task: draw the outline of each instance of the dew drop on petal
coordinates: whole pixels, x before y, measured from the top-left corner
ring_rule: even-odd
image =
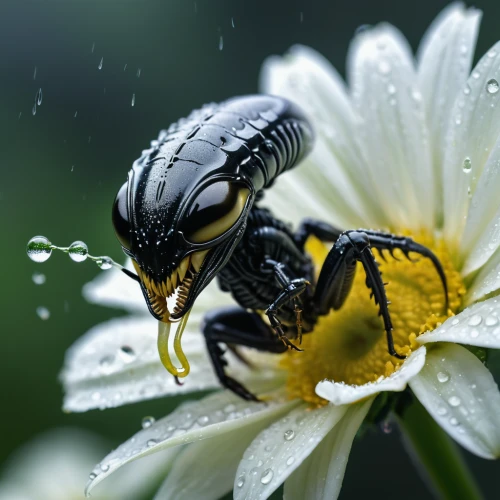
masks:
[[[466,157],[463,162],[462,167],[463,171],[467,173],[471,171],[472,165],[471,159],[468,157]]]
[[[45,275],[41,273],[35,272],[32,276],[32,281],[37,285],[43,285],[46,281],[46,277]]]
[[[108,270],[112,268],[112,261],[109,257],[103,256],[101,257],[99,257],[96,262],[99,268],[103,270]]]
[[[89,478],[91,481],[95,479],[97,476],[97,474],[96,474],[92,472],[92,473],[89,474]]]
[[[40,306],[36,308],[36,312],[40,319],[44,320],[48,320],[50,317],[50,312],[46,307]]]
[[[44,262],[49,259],[52,253],[51,243],[46,237],[42,236],[36,236],[31,239],[28,243],[27,248],[27,254],[30,259],[34,261],[39,263]]]
[[[86,260],[88,255],[88,248],[86,244],[82,241],[75,241],[70,245],[68,249],[68,253],[71,259],[75,262],[82,262]]]
[[[437,410],[437,414],[440,416],[445,416],[447,414],[447,410],[444,406],[440,406]]]
[[[236,484],[238,488],[242,488],[244,486],[245,482],[245,477],[243,474],[239,476]]]
[[[471,317],[468,322],[468,325],[473,327],[478,326],[481,324],[482,320],[482,316],[481,316],[477,314]]]
[[[292,456],[291,456],[287,459],[286,463],[288,467],[289,466],[293,464],[295,460],[296,459]]]
[[[450,378],[448,373],[444,372],[438,372],[437,374],[437,378],[440,383],[444,383],[448,382]]]
[[[458,407],[461,403],[461,399],[457,396],[452,396],[448,399],[448,403],[453,407]]]
[[[156,445],[157,443],[158,445],[158,440],[154,439],[149,439],[147,442],[147,446],[150,447],[152,447]]]
[[[490,315],[485,320],[485,325],[488,326],[494,326],[498,324],[498,319],[496,316]]]
[[[206,415],[201,415],[197,420],[198,424],[202,426],[204,426],[208,424],[210,420],[210,418]]]
[[[260,480],[262,484],[266,485],[270,483],[274,475],[273,469],[269,468],[265,470],[264,470],[261,476],[261,478]]]
[[[135,360],[136,356],[135,352],[134,351],[130,346],[125,345],[120,347],[119,351],[119,355],[122,360],[127,363],[129,363]]]
[[[112,366],[114,362],[115,357],[111,355],[107,355],[107,356],[102,357],[99,362],[99,367],[101,371],[103,374],[107,374],[111,372],[112,370]]]
[[[110,468],[109,464],[101,464],[100,467],[102,471],[102,472],[106,473]]]
[[[455,417],[451,417],[453,418],[450,418],[450,424],[453,426],[457,426],[459,422],[458,421]]]
[[[286,441],[290,441],[294,439],[295,435],[295,432],[292,430],[288,430],[284,432],[284,438]]]
[[[378,70],[380,74],[385,75],[389,74],[391,72],[391,68],[390,64],[386,61],[381,61],[378,65]]]
[[[486,85],[486,89],[489,94],[495,94],[499,91],[500,87],[498,81],[494,79],[489,79]]]
[[[152,416],[147,416],[143,418],[141,422],[141,425],[143,429],[146,429],[152,426],[155,422],[155,418]]]

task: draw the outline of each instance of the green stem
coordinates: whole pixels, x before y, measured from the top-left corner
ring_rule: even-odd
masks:
[[[415,399],[412,404],[408,406],[398,418],[399,423],[415,455],[419,460],[440,497],[447,500],[472,500],[481,499],[482,495],[456,444],[435,421],[424,408],[419,401]]]

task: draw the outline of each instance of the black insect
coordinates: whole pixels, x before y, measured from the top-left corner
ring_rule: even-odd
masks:
[[[188,314],[200,292],[217,276],[221,289],[230,292],[240,306],[210,312],[205,319],[203,332],[216,373],[221,384],[247,400],[256,399],[247,389],[225,373],[223,351],[218,344],[242,345],[276,353],[298,348],[302,333],[311,332],[318,318],[342,307],[353,282],[357,261],[361,262],[366,274],[366,283],[380,309],[386,331],[389,354],[402,358],[395,350],[392,335],[392,325],[384,286],[372,249],[392,251],[399,248],[405,255],[414,252],[430,259],[439,275],[447,298],[446,279],[440,262],[430,250],[408,238],[371,230],[339,230],[324,222],[306,219],[295,232],[266,209],[258,205],[265,189],[270,187],[279,175],[297,165],[312,147],[314,135],[311,125],[297,106],[282,98],[258,95],[231,99],[218,105],[208,105],[170,126],[133,165],[126,182],[119,191],[113,209],[114,228],[126,254],[132,258],[138,277],[128,272],[139,281],[151,314],[161,322],[159,346],[161,359],[174,376],[186,376],[189,367],[180,347],[180,337]],[[312,260],[303,247],[310,234],[333,244],[317,280],[314,276]],[[170,323],[182,319],[174,346],[184,368],[180,371],[171,363],[166,342]],[[171,313],[168,308],[167,299],[175,293],[176,301]]]

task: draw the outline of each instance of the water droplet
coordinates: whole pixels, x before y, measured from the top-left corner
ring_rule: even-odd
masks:
[[[34,67],[33,80],[36,80],[37,71],[37,67],[36,66]]]
[[[293,464],[295,460],[296,459],[292,456],[291,456],[287,459],[286,464],[289,466]]]
[[[395,94],[397,90],[395,86],[393,84],[389,84],[387,88],[387,90],[390,95],[394,95]]]
[[[445,383],[449,381],[450,377],[448,373],[444,372],[438,372],[437,374],[437,378],[440,383]]]
[[[453,418],[450,418],[450,424],[453,426],[457,426],[459,422],[458,421],[455,417],[451,417]]]
[[[46,307],[40,306],[36,308],[36,312],[40,319],[44,320],[48,320],[50,317],[50,312]]]
[[[467,83],[465,87],[464,86],[463,92],[465,95],[469,95],[471,91],[471,89],[469,85]]]
[[[32,276],[32,281],[37,285],[43,285],[46,281],[46,277],[45,275],[41,273],[35,272]]]
[[[286,441],[290,441],[294,439],[295,435],[295,432],[292,430],[288,430],[284,432],[284,438]]]
[[[466,157],[463,161],[462,167],[464,172],[469,173],[472,167],[472,163],[470,158],[468,157]]]
[[[93,472],[89,474],[89,478],[92,482],[97,476],[97,474],[96,474]]]
[[[88,248],[86,244],[82,241],[74,241],[69,247],[68,252],[71,259],[75,262],[82,262],[86,260],[88,256]]]
[[[135,93],[133,93],[131,101],[131,106],[134,107],[135,105]]]
[[[229,404],[224,408],[224,412],[229,413],[233,412],[236,408],[237,407],[233,404]]]
[[[455,326],[456,325],[459,323],[459,319],[458,318],[454,318],[451,322],[451,325]]]
[[[96,262],[100,269],[105,270],[111,269],[113,261],[108,257],[104,256],[97,258]]]
[[[147,416],[143,418],[141,422],[141,425],[143,429],[146,429],[152,426],[155,422],[156,421],[154,417],[152,416]]]
[[[393,429],[392,426],[391,422],[387,421],[385,421],[382,426],[382,430],[384,434],[391,434]]]
[[[262,484],[266,485],[270,483],[273,477],[274,473],[272,469],[270,468],[268,468],[262,473],[261,478],[260,480]]]
[[[50,257],[52,252],[51,243],[46,237],[42,236],[36,236],[31,239],[28,243],[27,248],[27,254],[31,260],[39,263],[44,262]]]
[[[489,94],[495,94],[499,91],[500,87],[498,81],[494,79],[489,79],[486,85],[486,89]]]
[[[106,374],[111,372],[113,363],[114,363],[115,358],[111,355],[107,355],[100,359],[99,364],[101,371]]]
[[[445,416],[447,414],[447,410],[444,406],[440,406],[437,410],[437,414],[440,416]]]
[[[468,324],[469,326],[473,326],[474,327],[480,325],[482,321],[482,316],[475,314],[477,315],[474,315],[469,319]]]
[[[224,36],[220,35],[219,40],[219,51],[222,51],[223,49],[224,44],[223,41],[223,37]]]
[[[158,445],[158,440],[154,439],[149,439],[147,442],[147,446],[150,447],[152,447],[156,445],[157,443]]]
[[[140,79],[141,73],[141,68],[138,68],[136,75],[138,79],[139,77]]]
[[[378,70],[380,74],[385,75],[389,74],[391,72],[391,68],[390,64],[386,61],[381,61],[378,65]]]
[[[129,363],[135,360],[136,356],[135,352],[134,351],[130,346],[124,345],[119,350],[119,355],[122,360],[127,363]]]
[[[239,476],[236,484],[238,488],[242,488],[244,486],[245,482],[245,477],[243,474]]]
[[[261,460],[260,459],[257,463],[257,467],[261,467],[262,466],[264,462]]]
[[[102,69],[103,65],[103,57],[102,57],[99,63],[98,68],[100,70]]]
[[[470,337],[473,338],[477,338],[479,335],[479,330],[475,329],[473,329],[470,333]]]
[[[472,73],[472,77],[475,79],[479,79],[480,75],[481,74],[477,71],[475,71]]]
[[[232,16],[231,18],[231,24],[232,28],[235,28],[234,18]]]
[[[207,416],[205,415],[198,417],[197,421],[199,425],[204,426],[208,424],[210,420],[211,419]]]
[[[106,473],[105,472],[109,471],[110,467],[109,464],[101,464],[100,467],[102,471],[102,472]]]
[[[461,403],[461,399],[457,396],[452,396],[448,399],[448,403],[453,407],[458,407]]]
[[[37,105],[41,105],[42,103],[42,90],[40,87],[39,90],[37,92],[35,100]]]
[[[488,326],[494,326],[498,324],[498,319],[496,316],[490,315],[485,320],[485,325]]]

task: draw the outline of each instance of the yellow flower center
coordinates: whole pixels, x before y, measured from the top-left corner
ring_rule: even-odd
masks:
[[[313,331],[303,337],[302,346],[303,352],[289,351],[282,356],[281,365],[287,372],[287,393],[292,398],[300,398],[315,405],[322,405],[327,402],[315,394],[315,387],[319,381],[326,379],[351,385],[362,385],[390,375],[401,366],[404,361],[389,355],[383,321],[365,283],[366,277],[362,267],[359,263],[351,292],[341,309],[320,318]],[[386,291],[390,305],[389,309],[394,329],[393,336],[396,350],[399,354],[408,355],[417,348],[416,337],[424,332],[435,328],[460,308],[465,289],[461,276],[454,268],[451,259],[443,242],[422,234],[414,239],[432,250],[441,262],[447,278],[448,286],[449,309],[445,314],[443,286],[438,275],[430,260],[415,254],[409,254],[418,262],[411,262],[398,250],[394,251],[395,260],[387,253],[387,263],[378,258],[384,282],[388,283]],[[306,248],[312,256],[319,271],[329,249],[316,239],[311,237]]]

